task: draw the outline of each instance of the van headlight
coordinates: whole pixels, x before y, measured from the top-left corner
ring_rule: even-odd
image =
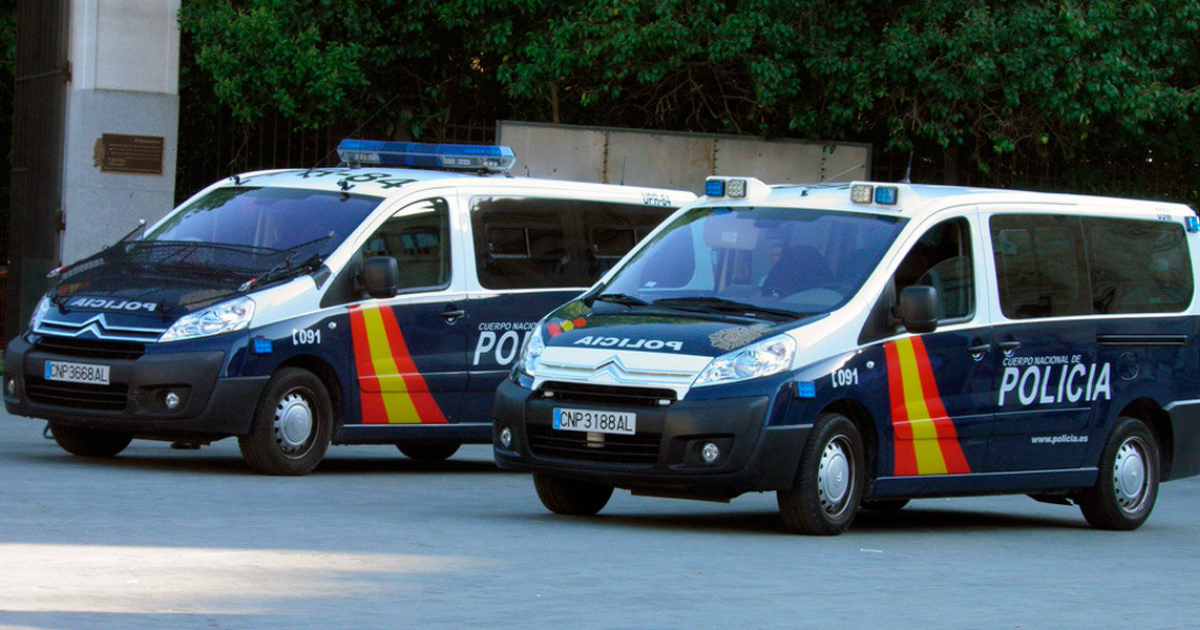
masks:
[[[222,303],[206,309],[185,315],[175,322],[160,338],[160,342],[184,340],[232,332],[246,328],[252,319],[255,309],[255,302],[247,296]]]
[[[713,359],[697,378],[693,385],[700,386],[728,383],[774,375],[790,368],[797,349],[796,340],[786,334],[781,336],[758,342],[741,349]]]
[[[535,376],[538,361],[546,348],[542,334],[542,327],[540,321],[533,331],[524,341],[520,352],[517,366],[517,370],[529,376]]]
[[[43,296],[36,306],[29,323],[29,327],[30,331],[36,331],[49,311],[51,306],[50,298]]]

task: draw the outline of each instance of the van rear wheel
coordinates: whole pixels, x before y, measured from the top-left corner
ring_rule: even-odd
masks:
[[[314,469],[323,458],[331,439],[333,415],[331,400],[324,383],[312,373],[298,368],[285,368],[276,372],[268,382],[258,403],[249,434],[237,438],[244,459],[255,471],[272,475],[303,475]]]
[[[1122,417],[1113,429],[1102,453],[1099,464],[1099,474],[1096,485],[1077,496],[1077,502],[1086,520],[1095,528],[1113,530],[1134,530],[1148,519],[1156,500],[1160,473],[1160,456],[1156,438],[1143,422],[1134,418]]]
[[[461,443],[428,443],[424,444],[397,444],[398,450],[408,458],[419,462],[434,463],[446,460],[455,454],[460,449]]]
[[[817,418],[802,452],[799,466],[791,489],[777,492],[777,502],[786,527],[793,532],[814,535],[837,535],[846,530],[852,521],[859,506],[864,487],[865,470],[864,453],[861,437],[857,428],[848,418],[838,414],[826,413]]]
[[[604,508],[613,493],[613,487],[588,482],[566,479],[542,473],[534,473],[533,478],[536,491],[544,507],[557,514],[580,516],[593,516]]]
[[[78,456],[103,458],[112,457],[120,453],[131,443],[132,439],[130,435],[117,432],[66,425],[56,422],[49,422],[50,434],[58,445],[67,452]]]
[[[874,499],[870,500],[865,500],[861,502],[862,509],[877,511],[899,511],[909,504],[909,499]]]

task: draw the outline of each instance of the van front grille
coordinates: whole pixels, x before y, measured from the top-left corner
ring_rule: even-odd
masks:
[[[558,430],[542,425],[528,425],[527,428],[531,451],[535,456],[566,460],[642,465],[653,465],[657,463],[661,433],[639,433],[635,435],[605,434]]]
[[[601,405],[625,405],[655,407],[665,407],[675,402],[676,398],[675,392],[669,389],[617,386],[550,381],[542,385],[540,392],[542,398],[562,402],[583,402]]]
[[[36,342],[36,349],[64,356],[87,359],[137,360],[145,353],[145,345],[139,343],[75,338],[43,335]]]
[[[95,385],[50,381],[40,378],[31,377],[26,379],[26,393],[31,401],[36,403],[89,411],[124,411],[127,405],[128,395],[128,386],[123,384]]]

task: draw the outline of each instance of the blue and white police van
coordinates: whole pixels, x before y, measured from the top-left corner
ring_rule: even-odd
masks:
[[[415,460],[439,460],[451,456],[461,443],[489,443],[492,396],[538,317],[584,290],[676,208],[696,198],[688,192],[512,177],[507,172],[515,158],[509,148],[346,140],[338,148],[346,167],[250,172],[210,186],[153,225],[59,271],[23,335],[10,342],[5,358],[5,403],[9,413],[46,419],[55,441],[69,453],[112,457],[136,438],[169,440],[192,447],[235,435],[245,459],[255,470],[272,474],[304,474],[319,464],[331,442],[394,444]]]
[[[1057,194],[882,183],[768,186],[750,177],[708,179],[704,198],[677,212],[589,291],[541,320],[495,401],[494,453],[501,468],[532,471],[539,499],[554,513],[590,515],[604,508],[615,487],[646,495],[726,501],[748,491],[775,491],[786,528],[808,534],[837,534],[847,529],[859,508],[898,509],[914,498],[1011,493],[1078,507],[1096,528],[1134,529],[1148,519],[1161,482],[1200,474],[1200,308],[1195,295],[1200,223],[1191,208],[1177,204]]]

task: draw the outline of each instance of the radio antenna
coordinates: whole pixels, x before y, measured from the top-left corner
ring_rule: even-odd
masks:
[[[390,107],[392,103],[396,101],[402,94],[396,94],[386,103],[379,108],[356,128],[351,133],[348,137],[354,138],[365,126],[371,122],[381,113]],[[306,171],[306,175],[317,168],[338,150],[336,145],[314,165]]]
[[[910,150],[910,153],[906,170],[906,174],[900,183],[911,184],[911,175],[912,163],[914,151]]]
[[[850,167],[836,174],[831,177],[821,180],[822,183],[828,182],[832,182],[838,178],[852,171],[863,167],[866,163],[861,163]]]

